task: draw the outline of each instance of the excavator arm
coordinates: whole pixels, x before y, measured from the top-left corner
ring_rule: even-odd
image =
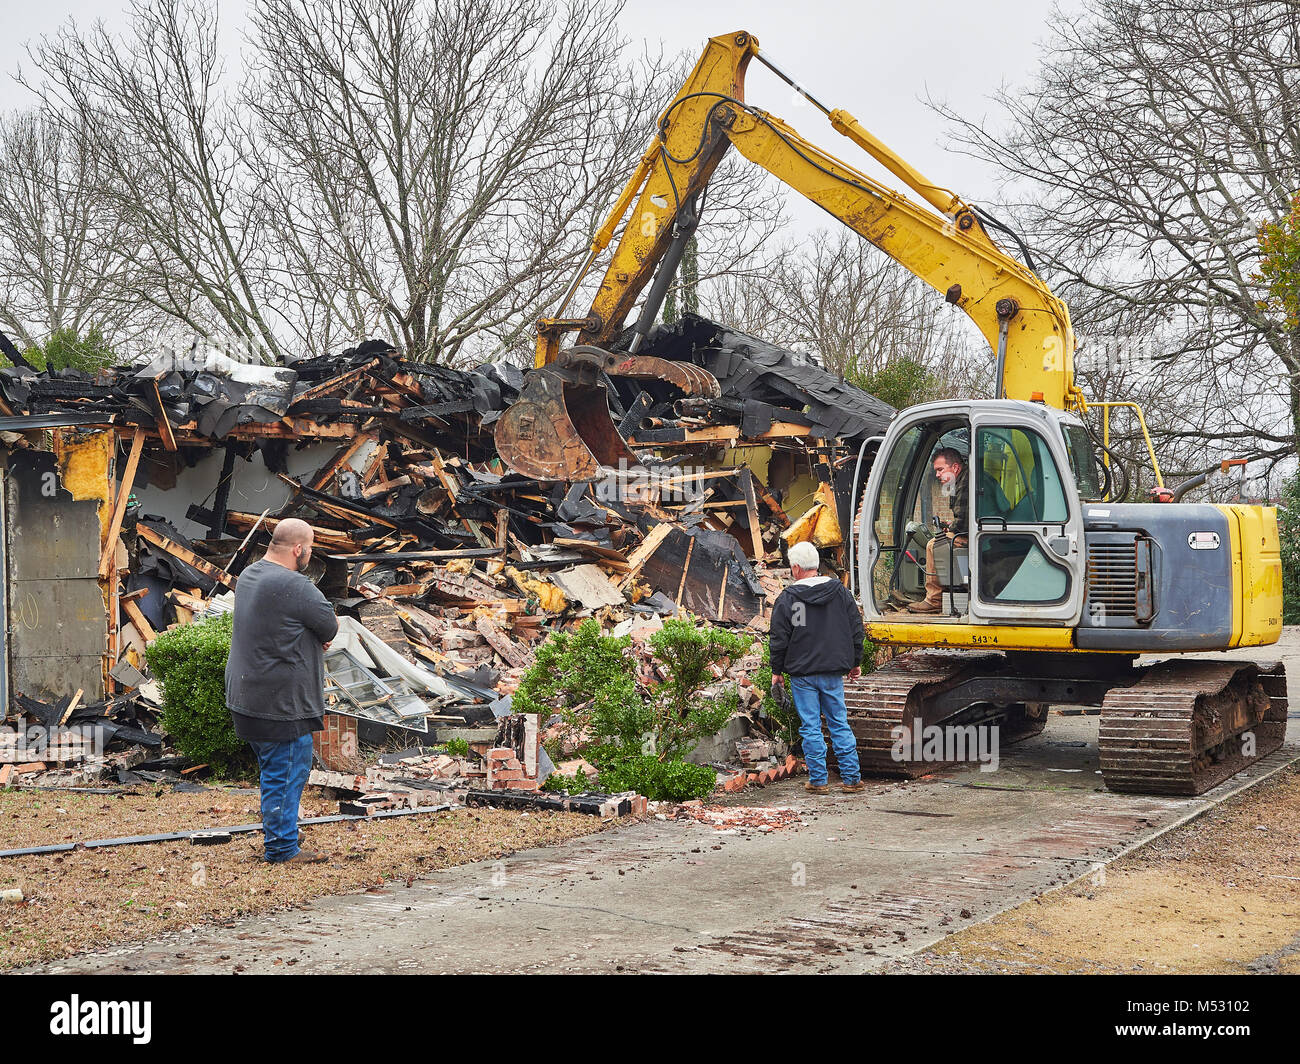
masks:
[[[997,356],[998,397],[1041,401],[1061,409],[1087,408],[1073,378],[1074,335],[1067,308],[1031,269],[999,248],[973,209],[951,192],[928,181],[861,126],[849,112],[825,108],[760,52],[756,38],[744,32],[711,38],[694,70],[659,120],[658,131],[598,234],[556,317],[539,321],[535,366],[547,373],[568,375],[539,384],[502,418],[497,431],[498,450],[510,465],[529,475],[588,480],[599,466],[629,456],[626,448],[603,446],[582,453],[584,441],[609,436],[593,425],[603,397],[590,395],[594,376],[558,368],[564,336],[575,331],[587,352],[601,351],[623,332],[634,304],[654,278],[620,365],[643,376],[637,354],[656,317],[699,216],[708,182],[730,147],[831,214],[939,292],[974,321]],[[870,154],[929,205],[924,206],[869,177],[810,142],[782,120],[743,101],[744,79],[749,62],[756,57],[827,114],[834,128]],[[586,317],[562,317],[588,269],[621,229],[621,235]],[[585,411],[580,425],[565,417],[566,402]],[[717,394],[706,385],[691,394]],[[615,362],[600,368],[618,373]]]

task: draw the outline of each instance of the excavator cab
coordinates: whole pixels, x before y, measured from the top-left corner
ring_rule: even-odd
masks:
[[[872,615],[903,623],[1072,626],[1079,622],[1084,594],[1083,511],[1061,422],[1069,416],[1037,404],[1009,401],[928,404],[905,412],[890,428],[871,473],[860,541],[864,608]],[[959,502],[950,496],[955,486],[938,481],[932,467],[939,451],[959,453],[966,473],[956,482],[967,495]],[[905,605],[928,580],[943,589],[942,608],[939,615],[910,613]],[[957,510],[967,513],[966,527],[953,536],[945,534]]]

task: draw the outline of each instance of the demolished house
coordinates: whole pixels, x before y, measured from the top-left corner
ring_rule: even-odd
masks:
[[[855,501],[866,475],[858,461],[892,416],[893,409],[803,357],[693,315],[654,330],[641,353],[709,371],[722,394],[684,398],[663,381],[607,378],[609,411],[637,462],[570,484],[514,473],[495,452],[493,427],[524,387],[525,371],[503,363],[462,370],[410,361],[381,340],[286,366],[260,366],[193,354],[99,372],[38,372],[20,362],[0,369],[0,437],[6,444],[1,568],[8,621],[0,673],[0,779],[89,785],[101,777],[164,770],[156,691],[142,651],[160,631],[229,609],[241,570],[260,555],[279,520],[300,516],[316,531],[312,575],[344,621],[326,664],[331,729],[317,736],[317,752],[328,771],[355,774],[356,743],[397,739],[413,749],[451,733],[473,735],[476,759],[398,758],[399,775],[428,787],[476,776],[492,790],[534,790],[549,767],[535,732],[525,736],[509,711],[509,698],[548,632],[594,615],[608,632],[646,629],[679,612],[761,633],[781,584],[784,547],[810,538],[843,568]],[[43,728],[44,755],[35,759],[20,738]]]

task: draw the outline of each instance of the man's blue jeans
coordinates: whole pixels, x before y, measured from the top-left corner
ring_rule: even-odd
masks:
[[[827,783],[826,747],[821,722],[824,716],[843,784],[859,782],[860,770],[856,740],[848,724],[842,676],[836,672],[790,677],[791,694],[800,719],[804,759],[808,767],[810,783],[821,786]]]
[[[291,859],[299,852],[298,835],[298,818],[301,796],[311,770],[313,748],[312,735],[308,733],[296,739],[285,742],[249,742],[259,761],[261,810],[265,841],[265,859],[270,862],[281,862]]]

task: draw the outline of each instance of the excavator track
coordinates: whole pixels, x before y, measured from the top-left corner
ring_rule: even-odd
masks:
[[[940,760],[912,760],[911,737],[918,719],[922,726],[998,723],[1000,745],[1006,745],[1032,737],[1042,731],[1047,719],[1047,705],[1023,704],[1001,707],[986,707],[981,711],[955,716],[940,716],[929,700],[972,678],[999,667],[1004,661],[1002,654],[955,651],[934,651],[907,653],[855,681],[845,682],[845,696],[850,726],[856,736],[861,770],[865,774],[906,778],[917,778],[960,762]],[[900,727],[908,729],[906,740],[899,749]]]
[[[1199,795],[1277,749],[1282,743],[1286,725],[1287,703],[1284,668],[1281,664],[1174,660],[1151,666],[1134,685],[1109,691],[1102,706],[1099,737],[1101,768],[1105,784],[1111,790],[1146,794]]]

